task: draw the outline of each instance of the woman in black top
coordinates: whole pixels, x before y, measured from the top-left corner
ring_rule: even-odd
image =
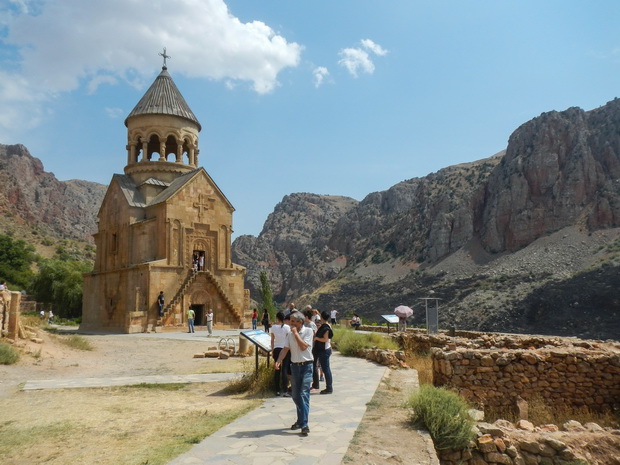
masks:
[[[268,309],[264,309],[264,313],[262,317],[262,321],[261,321],[264,326],[266,334],[267,333],[269,333],[270,325]]]
[[[333,336],[333,331],[328,322],[330,317],[330,313],[324,310],[321,314],[322,322],[314,338],[314,352],[317,354],[320,365],[324,373],[326,384],[326,389],[320,391],[320,394],[331,394],[333,391],[333,380],[330,365],[330,358],[332,351],[329,341]]]

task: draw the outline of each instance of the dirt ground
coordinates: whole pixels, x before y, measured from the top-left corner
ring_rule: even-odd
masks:
[[[343,463],[350,464],[376,465],[383,464],[412,464],[439,465],[431,438],[426,432],[414,430],[408,419],[408,411],[402,407],[411,392],[419,387],[415,370],[390,370],[389,375],[380,384],[373,398],[367,405],[367,410],[344,457]]]
[[[215,421],[216,429],[257,405],[259,401],[235,395],[223,395],[224,383],[186,384],[172,389],[137,387],[21,391],[21,386],[29,380],[223,372],[237,372],[247,370],[253,359],[232,357],[227,360],[193,358],[193,354],[207,349],[207,342],[138,338],[127,335],[107,335],[83,336],[93,347],[92,351],[72,349],[61,343],[61,336],[39,331],[43,344],[29,342],[19,349],[22,356],[16,365],[0,365],[0,460],[5,465],[47,464],[58,465],[81,463],[109,465],[166,463],[212,432],[211,420]]]

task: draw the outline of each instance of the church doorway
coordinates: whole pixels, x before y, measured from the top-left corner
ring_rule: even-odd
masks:
[[[192,266],[195,271],[204,271],[205,269],[205,251],[201,250],[195,250],[193,251],[192,260]]]
[[[194,325],[197,326],[202,326],[206,325],[205,310],[205,305],[202,305],[194,304],[189,307],[195,312],[195,316]]]

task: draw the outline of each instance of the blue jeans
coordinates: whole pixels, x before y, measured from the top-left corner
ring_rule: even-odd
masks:
[[[320,365],[325,377],[326,384],[326,388],[329,392],[333,390],[333,384],[332,386],[333,380],[332,375],[330,367],[330,357],[332,353],[332,349],[326,349],[328,350],[318,352],[318,358]]]
[[[188,318],[188,326],[189,332],[194,333],[194,319],[192,318]]]
[[[297,419],[296,423],[302,427],[308,426],[308,420],[310,404],[310,389],[312,381],[313,367],[312,362],[302,365],[291,363],[292,379],[292,398],[296,406],[297,415]]]
[[[252,329],[255,330],[257,329],[257,319],[252,319]]]

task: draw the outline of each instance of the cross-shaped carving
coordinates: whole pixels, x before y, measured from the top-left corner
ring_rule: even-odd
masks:
[[[194,207],[198,208],[199,212],[198,213],[198,218],[201,223],[202,221],[202,216],[205,211],[211,209],[211,202],[215,202],[215,199],[209,197],[205,194],[199,194],[199,201],[192,203]]]

